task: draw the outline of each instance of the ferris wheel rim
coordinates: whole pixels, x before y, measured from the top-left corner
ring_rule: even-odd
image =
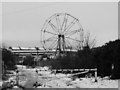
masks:
[[[42,46],[46,49],[47,48],[48,49],[50,48],[46,47],[45,43],[42,42],[45,41],[43,36],[45,32],[46,33],[47,33],[58,36],[59,35],[61,34],[59,33],[52,33],[47,31],[46,28],[47,26],[52,20],[53,19],[61,15],[66,15],[72,17],[75,21],[75,23],[77,23],[80,28],[79,30],[78,28],[78,32],[83,32],[83,28],[81,27],[83,25],[80,24],[78,19],[69,14],[65,13],[57,13],[48,18],[44,24],[42,29],[41,32],[41,37],[42,35],[41,40]],[[81,40],[77,40],[71,39],[72,40],[79,42],[83,42]],[[68,34],[66,33],[62,34],[64,35]],[[66,37],[64,37],[69,39],[71,38]],[[73,21],[72,23],[74,23]],[[76,33],[77,33],[77,32],[76,31]],[[58,38],[57,37],[57,39],[58,39]],[[80,25],[80,26],[79,26],[79,25]]]

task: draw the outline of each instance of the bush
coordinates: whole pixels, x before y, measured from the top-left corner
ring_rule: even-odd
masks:
[[[31,55],[27,55],[23,62],[23,65],[32,66],[35,64],[34,59],[35,58]]]
[[[4,68],[8,70],[15,70],[16,69],[16,65],[15,67],[16,63],[16,57],[15,59],[16,56],[10,51],[4,48],[2,50],[2,60],[4,63]]]

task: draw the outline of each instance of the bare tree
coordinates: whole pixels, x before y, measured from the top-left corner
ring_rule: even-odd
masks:
[[[96,39],[95,38],[91,38],[91,34],[89,32],[85,35],[83,45],[84,48],[93,48],[94,47],[96,43]]]

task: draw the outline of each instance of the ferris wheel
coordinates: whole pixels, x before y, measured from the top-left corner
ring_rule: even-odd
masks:
[[[45,50],[53,50],[61,52],[66,51],[70,49],[75,50],[81,49],[82,48],[83,40],[83,29],[78,19],[69,14],[65,13],[58,13],[51,16],[51,17],[46,20],[41,31],[41,41],[42,45]]]

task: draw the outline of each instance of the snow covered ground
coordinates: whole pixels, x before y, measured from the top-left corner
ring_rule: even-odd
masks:
[[[88,78],[76,78],[74,81],[70,76],[70,74],[63,74],[61,73],[57,74],[51,73],[50,69],[49,71],[47,67],[42,68],[38,68],[29,69],[25,68],[27,67],[21,68],[21,66],[19,66],[19,72],[20,70],[19,75],[20,75],[19,78],[19,84],[25,87],[26,88],[32,88],[34,83],[37,81],[37,82],[41,85],[36,88],[118,88],[118,80],[110,80],[106,78],[101,78],[99,77],[97,78],[98,82],[94,82],[95,78],[94,77]],[[10,78],[9,81],[12,80],[14,80],[15,82],[16,78],[15,76],[14,76]],[[42,70],[44,69],[47,71],[40,71],[40,69]],[[36,70],[38,70],[38,74],[37,75]]]
[[[116,80],[103,80],[100,78],[98,78],[98,82],[94,82],[94,78],[82,78],[82,80],[77,79],[77,80],[71,82],[73,86],[85,88],[118,88],[118,81]]]

